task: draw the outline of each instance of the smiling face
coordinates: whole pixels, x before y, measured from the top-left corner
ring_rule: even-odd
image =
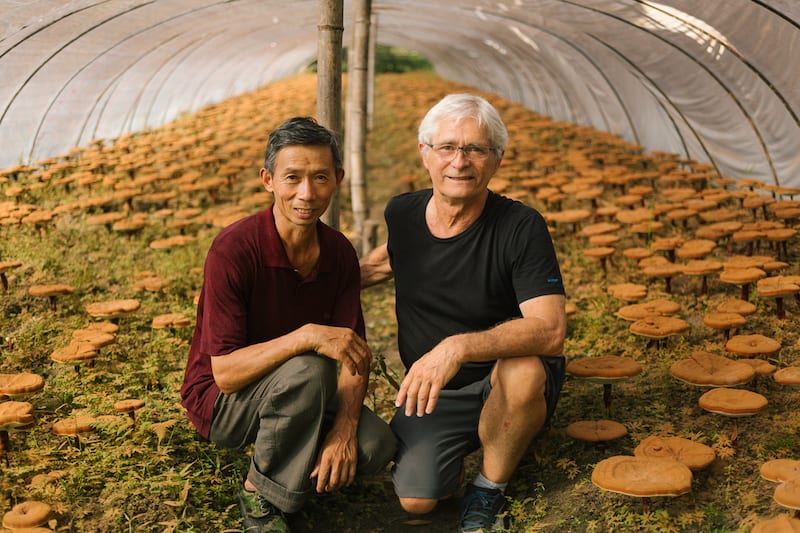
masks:
[[[454,202],[463,203],[482,198],[487,194],[487,185],[499,167],[503,156],[492,149],[484,160],[469,160],[462,150],[457,150],[455,157],[448,161],[439,156],[436,151],[423,143],[419,147],[424,165],[429,173],[436,193]],[[446,118],[440,121],[436,134],[431,140],[431,144],[435,146],[446,144],[457,146],[475,145],[490,146],[489,135],[485,127],[480,127],[475,119],[469,118],[459,120]]]
[[[274,174],[263,168],[259,174],[266,189],[274,194],[274,216],[279,232],[283,229],[289,230],[313,227],[329,205],[331,199],[343,177],[343,171],[336,172],[330,146],[324,145],[289,145],[279,151],[275,161]]]

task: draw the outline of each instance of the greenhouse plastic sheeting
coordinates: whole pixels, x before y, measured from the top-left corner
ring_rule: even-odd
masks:
[[[386,0],[373,3],[379,43],[413,49],[428,58],[440,76],[503,96],[551,117],[614,132],[646,149],[666,151],[711,164],[728,177],[758,179],[770,184],[800,187],[800,69],[796,57],[800,48],[800,2],[793,0],[614,0],[507,0],[503,2]],[[0,167],[36,161],[90,142],[160,125],[210,103],[251,90],[301,70],[315,59],[320,5],[315,1],[229,0],[94,0],[58,1],[0,0]],[[345,45],[349,42],[350,4],[345,2]]]

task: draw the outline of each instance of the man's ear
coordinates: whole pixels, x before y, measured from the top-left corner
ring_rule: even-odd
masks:
[[[418,145],[418,149],[421,157],[422,163],[425,169],[428,170],[427,162],[425,156],[424,151],[427,146],[425,143],[419,143]]]
[[[504,155],[504,150],[499,152],[499,154],[496,158],[496,163],[495,172],[500,168]]]
[[[259,176],[265,188],[268,192],[273,192],[272,185],[272,176],[270,172],[265,168],[260,168]]]
[[[341,184],[341,183],[344,178],[345,173],[344,169],[341,169],[336,172],[336,180],[337,186]]]

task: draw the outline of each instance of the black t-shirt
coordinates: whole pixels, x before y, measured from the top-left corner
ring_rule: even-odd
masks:
[[[437,238],[430,233],[425,220],[425,209],[432,196],[432,189],[398,195],[387,204],[385,214],[388,230],[388,248],[397,294],[398,343],[401,359],[407,368],[447,336],[466,332],[485,330],[510,319],[520,317],[519,303],[534,297],[551,294],[564,294],[564,288],[554,248],[544,219],[535,209],[490,191],[484,211],[472,225],[459,235],[445,239]],[[494,362],[466,363],[445,388],[458,388],[482,378],[490,371]]]

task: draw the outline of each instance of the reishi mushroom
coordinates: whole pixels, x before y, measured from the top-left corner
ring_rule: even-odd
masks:
[[[701,350],[694,350],[688,358],[674,362],[670,367],[670,375],[684,382],[692,385],[714,387],[725,387],[743,384],[752,380],[756,371],[748,364]]]
[[[684,464],[672,458],[663,458],[628,456],[621,455],[607,458],[597,463],[592,473],[591,480],[600,489],[635,497],[644,498],[643,502],[646,512],[649,508],[649,498],[661,496],[677,496],[690,492],[693,475],[691,470]]]
[[[784,302],[784,298],[790,296],[800,294],[800,282],[796,276],[789,277],[785,276],[773,276],[760,279],[756,284],[756,289],[757,295],[761,298],[770,299],[774,299],[776,303],[776,318],[781,319],[786,318],[786,312]]]
[[[49,302],[50,310],[55,311],[57,307],[56,303],[57,301],[57,296],[71,294],[76,290],[72,286],[64,284],[50,284],[48,285],[33,285],[29,287],[28,292],[31,296],[39,297],[40,296],[46,296]]]
[[[773,375],[774,382],[796,388],[800,388],[800,366],[789,366],[776,371]]]
[[[140,302],[135,299],[119,299],[100,302],[92,303],[86,305],[86,310],[90,316],[97,318],[116,318],[120,316],[134,312],[140,307]]]
[[[584,420],[573,422],[566,427],[565,431],[568,436],[574,439],[592,443],[595,445],[595,449],[600,450],[604,450],[607,442],[623,437],[627,434],[627,428],[621,423],[611,420],[602,420]]]
[[[759,471],[762,478],[774,482],[780,482],[787,481],[794,478],[800,477],[800,460],[788,459],[783,458],[768,461],[762,464]]]
[[[33,405],[28,402],[10,401],[0,403],[0,451],[4,455],[6,466],[9,466],[8,452],[10,441],[8,432],[12,430],[17,430],[28,429],[34,424],[33,411]]]
[[[745,317],[737,313],[730,312],[712,311],[703,316],[703,324],[711,328],[724,331],[726,340],[730,338],[732,330],[745,325],[746,321]]]
[[[692,470],[702,470],[714,461],[716,454],[712,448],[701,443],[675,436],[669,437],[653,436],[643,439],[634,450],[634,456],[657,457],[671,457],[684,464]]]
[[[13,399],[21,399],[44,388],[45,382],[44,378],[37,374],[24,372],[15,374],[0,374],[0,394]]]
[[[629,327],[630,332],[638,335],[650,338],[649,346],[655,341],[685,332],[690,329],[690,324],[680,318],[665,316],[651,316],[633,322]]]
[[[185,327],[191,325],[191,319],[180,313],[169,313],[155,316],[150,324],[153,329],[160,329],[170,327]]]
[[[791,516],[786,514],[782,514],[772,518],[763,520],[755,524],[750,533],[795,533],[800,532],[800,519]]]
[[[26,528],[35,528],[46,523],[50,517],[52,510],[51,506],[47,503],[36,501],[25,501],[15,505],[12,509],[3,515],[2,523],[4,527],[14,530],[23,530]]]
[[[642,372],[642,366],[631,357],[608,355],[573,360],[566,366],[566,371],[573,376],[586,379],[593,382],[602,384],[604,391],[603,397],[606,414],[610,413],[611,403],[611,391],[613,383],[630,378]]]
[[[667,316],[675,314],[681,309],[680,304],[671,300],[664,298],[658,298],[650,301],[631,304],[621,307],[615,314],[619,317],[625,320],[634,321],[651,316]]]
[[[760,334],[752,334],[748,335],[735,335],[728,339],[725,345],[726,351],[745,357],[752,357],[766,355],[772,355],[778,352],[781,348],[781,344],[775,340]]]
[[[738,436],[738,429],[737,418],[754,415],[762,411],[767,406],[768,401],[763,395],[743,389],[723,388],[714,388],[703,394],[698,401],[700,407],[707,411],[732,418],[733,426],[731,437],[731,441],[735,446]]]
[[[647,287],[644,285],[632,283],[623,283],[619,284],[609,285],[607,289],[608,293],[617,298],[630,301],[635,301],[644,299],[647,295]]]
[[[119,401],[114,404],[115,411],[119,413],[127,413],[131,419],[132,423],[132,429],[135,429],[136,418],[135,415],[135,411],[141,408],[146,404],[142,399],[127,399]]]
[[[85,364],[90,367],[97,356],[97,349],[89,343],[72,342],[68,346],[55,349],[51,354],[51,359],[56,362],[66,364],[72,364],[76,372],[80,375],[80,365]]]
[[[800,477],[796,477],[780,483],[775,489],[773,496],[775,502],[784,507],[791,509],[795,511],[795,518],[800,518]]]
[[[7,292],[9,287],[8,280],[6,272],[10,270],[18,267],[22,265],[22,261],[12,260],[6,261],[0,261],[0,282],[2,286],[4,292]]]
[[[53,423],[52,428],[53,432],[58,435],[62,435],[72,437],[73,444],[76,448],[80,448],[79,434],[86,433],[92,431],[92,425],[97,421],[94,417],[86,415],[80,415],[63,419]]]
[[[723,282],[740,286],[740,298],[745,301],[749,301],[750,289],[751,285],[758,280],[766,277],[766,272],[760,268],[753,267],[749,268],[741,268],[727,269],[720,273],[719,280]]]

